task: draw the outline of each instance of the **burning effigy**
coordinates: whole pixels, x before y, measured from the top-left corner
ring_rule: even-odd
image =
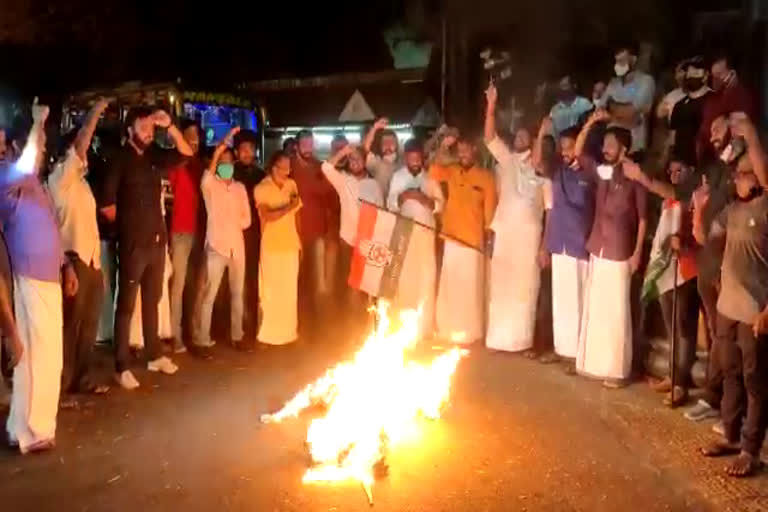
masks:
[[[327,371],[324,375],[301,390],[278,411],[261,417],[262,423],[278,423],[316,405],[325,406],[325,415],[312,420],[308,428],[306,444],[313,463],[303,476],[303,482],[329,482],[352,480],[360,482],[372,504],[372,487],[376,473],[386,466],[385,459],[388,451],[397,445],[420,418],[437,419],[450,394],[451,379],[461,358],[468,352],[455,347],[443,352],[426,364],[409,358],[409,353],[419,339],[418,311],[404,311],[400,313],[400,324],[393,330],[388,315],[388,304],[381,302],[376,310],[377,325],[362,347],[350,360],[342,362]]]

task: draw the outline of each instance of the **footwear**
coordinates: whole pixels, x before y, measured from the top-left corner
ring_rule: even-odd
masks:
[[[252,341],[241,340],[235,341],[233,340],[232,344],[235,349],[242,352],[253,352],[256,346],[255,342],[251,340]]]
[[[720,435],[721,436],[725,437],[725,431],[724,422],[721,420],[712,425],[712,430],[713,432]]]
[[[140,385],[133,374],[129,369],[120,373],[116,374],[115,378],[117,383],[125,390],[133,390],[139,387]]]
[[[602,382],[603,387],[610,389],[620,389],[628,386],[627,381],[620,379],[607,379]]]
[[[665,377],[664,379],[652,381],[649,381],[649,385],[652,390],[658,393],[667,393],[671,392],[672,386],[671,380],[669,377]]]
[[[168,375],[174,375],[178,370],[178,366],[173,363],[167,356],[162,356],[154,360],[147,363],[147,367],[148,371],[157,373],[158,372]]]
[[[189,350],[191,355],[195,357],[200,359],[209,360],[213,359],[213,355],[210,349],[206,346],[196,345],[192,345]]]
[[[538,361],[543,364],[550,364],[557,363],[561,361],[561,357],[553,352],[549,352],[549,353],[542,355],[538,358]]]
[[[215,346],[217,342],[211,339],[209,339],[198,344],[198,346],[209,348],[211,348]]]
[[[174,339],[173,350],[174,354],[179,354],[187,352],[187,348],[184,343],[180,340],[178,339]]]
[[[668,392],[663,401],[664,405],[669,406],[675,406],[684,404],[688,399],[688,393],[687,389],[680,386],[675,386],[674,392]]]
[[[700,399],[695,406],[684,413],[684,418],[697,422],[711,418],[718,418],[720,414],[719,410],[712,408],[709,403],[702,399]]]

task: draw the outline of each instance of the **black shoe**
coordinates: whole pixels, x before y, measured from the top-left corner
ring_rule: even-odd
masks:
[[[233,341],[232,344],[235,349],[241,352],[253,352],[256,347],[255,341],[251,340],[240,340],[238,341]]]
[[[210,348],[202,346],[192,345],[189,348],[189,353],[194,357],[199,358],[205,360],[209,360],[213,359],[213,355]]]

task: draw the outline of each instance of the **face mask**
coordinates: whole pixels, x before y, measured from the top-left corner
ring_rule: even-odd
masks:
[[[614,67],[615,74],[619,77],[623,77],[628,73],[630,69],[628,64],[622,64],[616,63]]]
[[[216,173],[221,179],[226,180],[230,180],[234,173],[234,165],[231,163],[219,163],[216,169]]]
[[[387,154],[383,155],[383,160],[389,163],[393,163],[395,162],[397,158],[397,154],[393,153],[389,154]]]
[[[599,176],[602,180],[610,180],[612,177],[614,171],[614,167],[610,165],[599,165],[597,168],[597,172]]]
[[[716,91],[720,91],[727,87],[733,80],[735,73],[731,70],[723,79],[713,78],[713,87]]]
[[[686,78],[684,82],[684,87],[686,91],[690,92],[694,92],[699,90],[703,85],[703,80],[698,78]]]

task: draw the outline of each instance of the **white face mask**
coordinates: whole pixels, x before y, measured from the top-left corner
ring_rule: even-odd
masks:
[[[624,77],[629,71],[629,66],[628,64],[624,64],[616,63],[614,67],[615,74],[619,77]]]
[[[600,178],[604,180],[610,180],[612,177],[614,171],[614,167],[610,165],[604,165],[599,165],[596,170]]]

